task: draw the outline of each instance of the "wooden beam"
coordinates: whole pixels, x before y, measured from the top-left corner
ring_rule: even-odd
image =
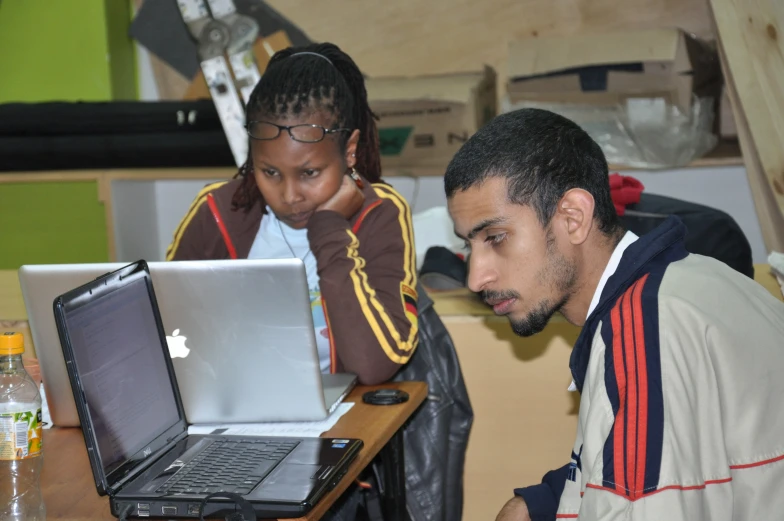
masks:
[[[784,46],[780,30],[784,30],[784,4],[776,0],[711,0],[711,11],[718,36],[720,56],[747,172],[765,243],[769,250],[784,251],[784,146]]]

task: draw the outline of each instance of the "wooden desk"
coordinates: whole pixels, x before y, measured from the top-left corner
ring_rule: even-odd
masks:
[[[424,400],[427,394],[427,385],[421,382],[403,382],[371,387],[359,386],[352,391],[345,401],[356,403],[325,436],[330,437],[354,437],[364,440],[364,446],[341,482],[316,505],[307,516],[298,521],[314,521],[319,519],[390,440]],[[97,494],[80,428],[54,428],[44,431],[44,466],[42,478],[42,488],[48,519],[58,519],[74,521],[116,519],[110,514],[108,497],[102,497]],[[364,404],[361,398],[364,392],[378,388],[398,388],[410,394],[408,402],[391,406],[375,406]]]

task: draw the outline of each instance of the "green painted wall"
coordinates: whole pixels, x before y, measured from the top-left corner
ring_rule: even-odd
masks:
[[[2,253],[0,257],[0,269],[18,269],[22,264],[102,262],[108,261],[107,231],[103,204],[99,202],[97,181],[53,182],[0,183],[0,229],[2,233]]]
[[[128,0],[1,0],[0,5],[0,70],[3,78],[0,82],[0,102],[18,101],[31,102],[59,100],[74,101],[105,101],[115,99],[135,99],[137,95],[136,64],[133,42],[128,36],[131,9]]]
[[[105,10],[104,17],[106,25],[109,51],[111,57],[110,64],[111,91],[113,100],[133,100],[138,99],[138,69],[134,42],[128,35],[133,10],[130,0],[104,0]]]
[[[128,34],[131,17],[130,0],[0,0],[0,102],[99,101],[134,99],[138,97],[135,47]],[[78,262],[101,262],[109,260],[104,206],[98,201],[97,182],[52,182],[4,183],[0,172],[0,235],[4,245],[0,260],[0,269],[15,269],[27,263]]]

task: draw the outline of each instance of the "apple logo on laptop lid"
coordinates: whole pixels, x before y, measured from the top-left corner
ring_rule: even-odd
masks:
[[[185,345],[187,340],[187,336],[180,336],[180,329],[175,329],[170,336],[166,335],[166,339],[169,350],[170,356],[172,359],[177,358],[186,358],[191,350]]]

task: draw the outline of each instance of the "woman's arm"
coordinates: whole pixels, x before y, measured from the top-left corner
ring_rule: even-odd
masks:
[[[388,380],[409,360],[418,343],[416,272],[412,222],[408,204],[391,187],[375,185],[376,191],[382,202],[363,216],[360,229],[354,231],[349,221],[335,211],[321,211],[308,224],[308,236],[312,250],[317,260],[321,291],[325,304],[325,311],[339,360],[344,370],[356,374],[361,384],[377,384]]]

